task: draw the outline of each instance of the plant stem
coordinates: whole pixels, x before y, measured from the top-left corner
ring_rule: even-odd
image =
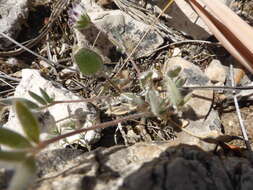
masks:
[[[83,99],[77,100],[64,100],[54,101],[51,103],[47,105],[40,108],[41,110],[46,109],[53,106],[57,104],[70,103],[74,103],[89,102],[93,102],[98,100],[105,99],[109,98],[109,96],[99,96],[101,97],[96,97]]]
[[[48,140],[43,141],[39,143],[37,147],[35,147],[34,152],[37,153],[41,150],[48,146],[49,144],[54,143],[64,138],[68,137],[81,133],[86,132],[90,130],[101,129],[112,126],[116,125],[119,123],[126,121],[143,117],[148,117],[153,115],[149,112],[141,112],[143,113],[139,113],[124,117],[118,119],[113,121],[106,122],[92,126],[93,127],[79,129],[72,132],[67,133],[50,139]]]

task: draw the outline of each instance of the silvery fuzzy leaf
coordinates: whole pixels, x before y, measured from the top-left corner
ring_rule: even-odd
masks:
[[[75,25],[76,28],[80,30],[85,28],[85,27],[89,26],[90,23],[91,25],[91,21],[88,15],[86,14],[82,14],[77,21]]]
[[[159,117],[160,113],[163,111],[161,103],[162,103],[162,98],[160,97],[158,92],[153,90],[149,90],[147,93],[147,98],[150,105],[151,112],[155,115]]]
[[[165,86],[171,102],[174,106],[178,107],[182,100],[183,100],[179,87],[178,89],[175,83],[170,77],[166,77],[165,81],[163,82],[165,82]]]
[[[41,88],[40,87],[40,92],[44,99],[44,101],[45,99],[47,103],[49,103],[53,102],[54,98],[50,97],[46,91]]]
[[[35,103],[25,98],[18,98],[14,97],[12,98],[0,99],[0,103],[3,105],[10,106],[14,104],[14,102],[19,101],[25,104],[28,108],[33,109],[39,108],[39,106]]]
[[[152,71],[148,71],[141,73],[141,74],[139,78],[140,83],[142,88],[145,89],[149,87],[150,82],[152,79]]]
[[[185,84],[186,80],[187,79],[181,78],[180,77],[176,79],[175,83],[177,88],[180,88]]]

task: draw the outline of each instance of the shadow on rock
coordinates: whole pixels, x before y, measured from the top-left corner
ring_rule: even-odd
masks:
[[[179,190],[192,190],[197,189],[206,190],[210,190],[214,189],[219,190],[232,190],[230,189],[242,190],[251,189],[253,185],[252,153],[244,157],[220,157],[207,152],[205,152],[195,146],[183,145],[169,148],[158,157],[149,162],[145,163],[136,171],[124,179],[122,186],[118,189],[123,190],[138,190],[145,187],[145,190],[158,190],[162,189]]]

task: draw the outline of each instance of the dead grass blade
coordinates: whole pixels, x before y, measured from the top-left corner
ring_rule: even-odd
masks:
[[[221,43],[230,53],[233,56],[246,68],[253,74],[253,30],[250,26],[231,10],[226,6],[217,0],[186,0],[193,8],[201,18],[206,24],[212,32]]]

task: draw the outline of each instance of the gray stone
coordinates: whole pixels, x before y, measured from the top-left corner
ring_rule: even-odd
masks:
[[[24,23],[28,16],[28,1],[26,0],[0,0],[0,31],[13,38],[16,38],[19,33],[21,29],[22,24]],[[0,49],[3,49],[9,46],[11,43],[10,41],[0,35]]]
[[[176,190],[187,189],[185,190],[200,189],[204,190],[211,189],[227,190],[232,189],[249,189],[252,184],[252,174],[253,172],[251,161],[241,158],[232,157],[222,160],[218,156],[213,156],[194,147],[182,145],[184,146],[171,148],[161,154],[159,158],[154,159],[152,162],[148,162],[144,164],[135,172],[125,178],[119,189],[121,190],[125,189],[134,190],[140,189],[145,186],[145,189],[152,190],[157,189],[172,189]],[[239,177],[241,179],[235,178],[236,174],[235,169],[239,163],[242,176]],[[246,177],[248,180],[239,180]],[[251,166],[250,169],[246,166]]]
[[[35,190],[60,190],[64,189],[79,190],[83,189],[104,190],[108,189],[117,190],[137,190],[144,187],[148,190],[173,189],[177,190],[186,189],[198,189],[207,190],[211,189],[224,190],[236,189],[241,190],[247,190],[252,188],[253,180],[252,153],[248,152],[245,156],[237,157],[229,156],[223,158],[204,151],[195,146],[183,145],[179,145],[180,141],[168,143],[138,143],[129,147],[121,146],[117,146],[109,148],[100,148],[91,152],[82,154],[77,150],[60,150],[41,153],[39,157],[39,167],[37,183],[31,188]]]

